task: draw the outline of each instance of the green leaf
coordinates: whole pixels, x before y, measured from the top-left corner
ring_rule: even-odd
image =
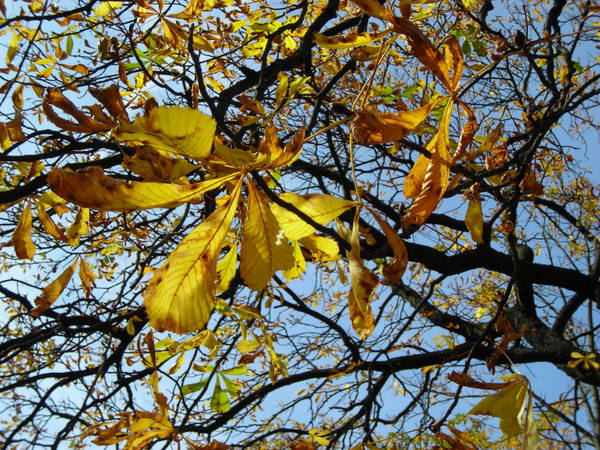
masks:
[[[231,408],[231,404],[228,396],[226,391],[221,388],[221,386],[218,376],[215,381],[215,385],[212,397],[210,401],[210,406],[212,410],[218,413],[223,413],[227,412]]]
[[[243,364],[232,368],[221,371],[219,371],[220,374],[227,375],[232,375],[236,376],[243,375],[247,375],[248,373],[247,365]]]
[[[182,395],[186,395],[199,391],[204,388],[204,387],[208,381],[208,377],[207,379],[199,381],[199,382],[186,385],[182,386],[181,391]]]

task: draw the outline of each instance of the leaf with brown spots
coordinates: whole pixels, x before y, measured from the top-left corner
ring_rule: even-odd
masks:
[[[128,211],[162,207],[170,208],[191,200],[203,193],[217,188],[223,184],[240,176],[235,173],[211,180],[187,185],[151,182],[129,182],[104,175],[102,168],[95,166],[74,172],[64,169],[54,169],[47,175],[47,182],[51,189],[62,198],[76,204],[97,210],[114,211]]]
[[[360,255],[359,226],[359,215],[358,211],[355,215],[353,226],[350,236],[351,249],[347,254],[351,283],[351,289],[348,295],[348,301],[352,326],[361,339],[365,339],[370,335],[374,328],[374,324],[373,313],[370,304],[373,293],[379,282],[377,275],[372,271],[366,268]]]
[[[141,147],[136,150],[135,156],[124,155],[123,161],[122,165],[146,180],[151,181],[160,181],[164,182],[176,180],[186,175],[194,170],[199,166],[193,164],[182,158],[174,158],[163,156],[160,152],[148,147]]]
[[[364,46],[383,38],[389,33],[389,29],[382,32],[373,34],[365,33],[359,33],[354,30],[345,35],[327,36],[320,33],[314,33],[313,37],[313,41],[320,46],[329,49],[345,49]]]
[[[407,267],[408,261],[408,253],[404,242],[393,228],[377,214],[373,210],[369,210],[383,231],[393,252],[394,258],[392,262],[388,265],[384,266],[382,271],[384,278],[381,284],[388,285],[393,285],[400,281]]]

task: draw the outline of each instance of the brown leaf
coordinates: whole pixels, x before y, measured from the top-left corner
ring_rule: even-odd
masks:
[[[355,140],[358,144],[367,145],[394,142],[407,136],[415,130],[427,117],[433,108],[441,102],[445,97],[441,97],[415,110],[409,111],[402,111],[398,113],[359,111],[353,121],[351,127]]]
[[[420,29],[414,24],[404,17],[398,17],[390,14],[386,16],[394,31],[405,36],[410,49],[411,54],[416,57],[419,61],[437,77],[448,90],[451,90],[451,83],[449,77],[449,70],[444,57],[441,52],[434,47]]]
[[[486,361],[487,368],[493,375],[495,372],[495,368],[500,357],[505,354],[509,344],[511,341],[519,339],[524,336],[524,333],[517,333],[505,314],[500,314],[496,323],[496,329],[503,334],[500,342],[490,357]]]
[[[114,125],[114,123],[106,123],[100,122],[86,115],[69,100],[64,95],[59,89],[49,89],[46,94],[42,102],[42,107],[47,117],[52,123],[58,127],[68,131],[89,133],[90,132],[102,132],[109,131]],[[54,107],[58,108],[72,117],[75,121],[68,120],[61,117],[55,112]]]
[[[104,89],[91,88],[89,89],[89,93],[101,103],[111,115],[114,118],[122,121],[129,122],[129,118],[119,90],[117,85],[112,85]]]
[[[478,389],[491,390],[498,390],[506,387],[511,383],[491,383],[481,382],[477,381],[468,375],[464,373],[454,371],[446,376],[448,379],[460,385],[465,387],[469,387]]]
[[[385,234],[389,244],[392,249],[394,255],[394,259],[391,264],[388,265],[383,268],[384,281],[383,279],[382,284],[386,285],[393,285],[400,281],[407,267],[408,259],[408,255],[406,247],[403,241],[398,234],[388,223],[383,220],[373,211],[371,212]]]

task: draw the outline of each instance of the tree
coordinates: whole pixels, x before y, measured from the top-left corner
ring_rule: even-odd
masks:
[[[475,448],[600,447],[600,362],[596,356],[600,315],[600,216],[597,156],[599,75],[598,70],[599,8],[589,2],[537,1],[511,5],[493,1],[379,2],[373,0],[250,2],[236,0],[51,2],[24,0],[0,4],[6,67],[1,70],[2,251],[0,373],[1,441],[6,448],[111,445],[133,448],[187,443],[190,448]]]

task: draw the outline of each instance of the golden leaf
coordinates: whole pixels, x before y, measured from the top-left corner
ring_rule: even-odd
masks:
[[[183,240],[168,258],[161,268],[155,272],[144,295],[146,308],[151,326],[160,331],[165,330],[182,333],[198,330],[204,328],[209,319],[215,303],[216,275],[216,266],[218,257],[237,208],[241,186],[241,179],[232,193],[228,204],[218,209],[188,235]]]
[[[411,206],[406,212],[402,222],[403,229],[413,224],[422,225],[437,206],[444,194],[447,187],[450,173],[450,158],[448,149],[449,141],[448,127],[452,110],[453,102],[449,101],[441,119],[432,157],[425,174],[419,195],[416,197]]]
[[[458,88],[462,76],[464,63],[460,46],[457,38],[451,35],[449,35],[445,40],[443,45],[445,54],[446,64],[452,68],[452,79],[449,80],[450,86],[449,90],[453,92]]]
[[[31,238],[32,226],[32,216],[29,202],[22,211],[21,216],[13,234],[12,239],[15,253],[19,259],[33,259],[36,252],[36,248]]]
[[[216,122],[210,117],[197,110],[189,108],[163,106],[150,109],[144,116],[138,118],[131,124],[122,122],[112,132],[114,137],[119,140],[140,143],[151,147],[157,150],[173,153],[199,160],[207,157],[210,151],[216,126]]]
[[[215,138],[214,142],[215,146],[215,155],[229,167],[241,169],[249,169],[253,170],[266,169],[270,169],[291,164],[299,157],[301,152],[306,130],[302,129],[295,134],[291,141],[286,144],[284,148],[279,145],[279,140],[274,126],[271,124],[265,127],[265,131],[256,151],[246,150],[235,148],[231,148],[221,142],[220,138]]]
[[[433,108],[441,102],[445,97],[441,97],[413,111],[402,111],[398,113],[383,113],[377,112],[359,111],[352,123],[352,131],[355,139],[358,144],[369,145],[392,142],[399,140],[407,136],[415,130],[427,117]]]
[[[257,291],[264,289],[276,270],[292,268],[294,264],[293,250],[283,233],[277,220],[269,208],[263,196],[252,183],[248,183],[248,205],[244,222],[244,233],[240,258],[240,272],[247,286]]]
[[[56,239],[64,242],[68,242],[68,240],[64,233],[63,229],[58,227],[56,224],[48,214],[45,209],[40,202],[36,202],[36,206],[39,219],[45,231],[50,235]]]
[[[191,200],[204,192],[214,189],[239,176],[235,173],[220,178],[187,185],[151,182],[129,182],[104,175],[101,167],[93,166],[88,168],[74,172],[63,169],[54,169],[47,175],[47,182],[50,188],[61,197],[73,203],[97,210],[114,211],[127,211],[163,207],[170,208]]]
[[[353,226],[350,237],[351,250],[347,253],[351,283],[351,289],[348,296],[350,315],[353,327],[361,339],[365,339],[370,335],[374,328],[374,323],[372,310],[370,304],[373,293],[379,282],[377,275],[372,271],[366,268],[360,255],[359,226],[359,215],[358,211],[355,215]]]
[[[483,244],[483,216],[481,204],[481,201],[479,197],[469,200],[467,211],[465,218],[465,223],[470,233],[473,240],[478,243]]]
[[[74,222],[66,231],[66,236],[70,245],[73,247],[79,245],[80,237],[88,233],[89,228],[88,224],[89,222],[89,209],[85,207],[81,207],[78,212]]]
[[[293,205],[299,210],[312,218],[313,220],[321,225],[325,225],[337,217],[345,211],[355,206],[355,202],[330,196],[326,194],[307,194],[303,195],[287,192],[279,196],[282,200]],[[313,233],[315,230],[312,226],[308,224],[294,213],[278,205],[273,203],[270,207],[287,237],[292,240],[298,240]]]
[[[77,258],[60,276],[43,289],[43,290],[40,296],[35,299],[35,308],[31,310],[31,314],[36,317],[38,317],[44,312],[55,302],[66,287],[72,277],[78,261]]]
[[[95,283],[95,275],[89,266],[82,257],[80,260],[79,272],[78,273],[83,288],[86,293],[86,297],[89,297],[91,294],[91,290]]]
[[[467,123],[465,125],[462,129],[458,144],[456,149],[452,157],[452,163],[453,163],[460,159],[464,154],[471,143],[473,139],[474,135],[477,130],[478,126],[475,114],[473,112],[469,107],[464,104],[461,104],[466,111],[468,115]]]
[[[403,187],[405,197],[409,199],[414,197],[420,193],[425,175],[429,166],[431,159],[424,154],[420,154],[416,162],[405,179]],[[435,147],[437,139],[437,134],[430,139],[425,148],[431,153]]]

